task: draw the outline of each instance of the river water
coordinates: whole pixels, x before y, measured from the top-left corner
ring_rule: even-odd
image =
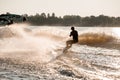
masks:
[[[3,80],[120,80],[120,40],[119,42],[120,35],[120,31],[119,33],[120,28],[116,27],[110,27],[112,28],[106,27],[75,27],[79,34],[79,41],[77,44],[73,44],[71,48],[67,49],[68,50],[64,53],[63,51],[66,45],[66,41],[70,39],[69,35],[70,31],[70,27],[52,26],[31,26],[23,24],[14,24],[14,25],[3,27],[0,28],[0,79]]]

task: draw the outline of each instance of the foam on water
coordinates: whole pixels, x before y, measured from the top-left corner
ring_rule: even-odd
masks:
[[[68,50],[66,54],[62,54],[63,49],[65,46],[65,41],[70,38],[68,38],[70,30],[68,26],[68,28],[52,27],[44,27],[32,28],[31,29],[29,25],[18,25],[16,24],[14,25],[0,28],[0,59],[1,67],[5,67],[5,69],[9,69],[10,67],[10,70],[15,71],[14,69],[18,69],[16,70],[21,73],[22,72],[30,75],[28,77],[32,76],[30,74],[38,75],[39,79],[41,79],[45,80],[44,78],[46,78],[46,80],[59,79],[72,80],[72,79],[77,80],[83,79],[90,80],[96,79],[101,80],[119,80],[120,78],[120,72],[119,74],[120,68],[120,51],[119,46],[120,48],[119,39],[119,32],[117,32],[115,28],[90,28],[83,30],[78,30],[79,34],[79,44],[73,44],[71,48],[69,49]],[[38,79],[33,77],[36,77],[34,76],[31,78]],[[7,71],[10,73],[12,72]]]

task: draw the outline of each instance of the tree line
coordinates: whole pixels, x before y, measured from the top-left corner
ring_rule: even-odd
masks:
[[[52,12],[51,16],[48,12],[48,14],[42,13],[41,14],[37,13],[38,14],[28,16],[27,14],[23,15],[27,18],[27,22],[31,24],[32,25],[38,25],[36,26],[40,25],[38,26],[42,25],[46,25],[57,26],[119,26],[120,24],[120,17],[111,17],[103,15],[95,16],[90,16],[82,17],[78,15],[66,15],[62,17],[57,17],[54,12],[53,14]]]

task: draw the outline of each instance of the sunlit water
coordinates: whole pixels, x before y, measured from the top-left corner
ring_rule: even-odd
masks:
[[[78,44],[73,44],[72,47],[67,50],[66,53],[63,53],[63,49],[65,48],[66,44],[65,42],[70,39],[69,36],[70,30],[71,32],[70,27],[59,27],[55,26],[53,27],[45,26],[39,27],[41,26],[32,26],[20,24],[14,24],[14,25],[3,27],[0,28],[0,79],[7,80],[60,80],[120,80],[120,46],[119,42],[120,32],[120,28],[111,28],[103,27],[105,28],[99,27],[76,27],[77,32],[78,31],[79,35],[79,39],[80,39]]]

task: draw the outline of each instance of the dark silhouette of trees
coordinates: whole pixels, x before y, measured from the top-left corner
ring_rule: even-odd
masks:
[[[71,15],[73,16],[67,15],[63,17],[63,25],[68,26],[73,25],[80,26],[81,22],[81,17],[79,16]]]
[[[27,16],[29,15],[25,14],[25,17],[27,17],[28,24],[29,23],[33,25],[53,25],[57,26],[55,25],[62,26],[119,26],[120,24],[120,17],[111,17],[103,15],[95,16],[91,15],[93,16],[80,17],[82,16],[76,15],[66,15],[62,17],[64,18],[60,17],[62,16],[58,17],[54,14],[56,13],[52,13],[51,16],[48,12],[48,14],[43,13],[39,14],[38,13],[35,15]]]

